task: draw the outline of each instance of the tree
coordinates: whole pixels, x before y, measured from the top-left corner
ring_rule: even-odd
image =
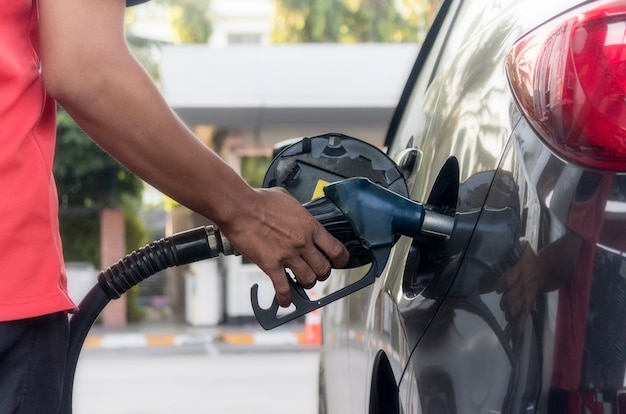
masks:
[[[440,0],[330,0],[276,0],[276,8],[274,30],[272,36],[273,41],[279,43],[318,42],[336,42],[343,43],[366,42],[419,42],[423,40],[427,26],[434,16],[436,6]]]
[[[276,9],[273,35],[272,40],[277,43],[322,42],[338,42],[345,24],[339,16],[344,16],[348,13],[345,4],[340,0],[276,0]]]
[[[209,18],[210,0],[158,0],[157,2],[168,7],[170,15],[170,23],[176,35],[178,43],[207,43],[212,31],[211,23]]]
[[[127,243],[129,251],[147,242],[145,230],[138,219],[136,214],[141,204],[141,194],[144,182],[129,172],[100,148],[79,128],[65,111],[58,109],[56,155],[53,170],[59,195],[61,236],[63,241],[65,259],[69,261],[87,261],[93,263],[97,268],[100,264],[99,212],[104,208],[122,207],[126,213]]]

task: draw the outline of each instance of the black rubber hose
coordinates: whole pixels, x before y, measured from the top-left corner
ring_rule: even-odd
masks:
[[[73,387],[76,368],[82,347],[89,330],[100,313],[111,300],[106,294],[100,285],[98,284],[91,289],[80,303],[79,308],[81,310],[71,317],[70,322],[70,335],[64,380],[63,396],[60,414],[72,414],[72,409]]]
[[[236,253],[228,241],[222,238],[218,230],[210,226],[206,226],[183,232],[155,242],[131,253],[112,266],[102,271],[98,276],[98,283],[88,293],[79,305],[79,311],[70,318],[70,332],[62,404],[60,414],[72,414],[73,383],[78,359],[88,332],[101,312],[110,300],[118,298],[132,287],[154,274],[169,267],[178,266],[216,257],[220,254],[228,255]]]

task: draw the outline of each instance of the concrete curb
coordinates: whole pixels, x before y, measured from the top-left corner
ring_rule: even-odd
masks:
[[[118,349],[152,347],[171,347],[201,345],[213,343],[220,343],[237,346],[256,346],[307,345],[314,345],[307,342],[303,331],[290,331],[266,332],[226,332],[215,334],[189,333],[159,334],[133,333],[116,333],[94,334],[88,335],[83,345],[83,349]]]

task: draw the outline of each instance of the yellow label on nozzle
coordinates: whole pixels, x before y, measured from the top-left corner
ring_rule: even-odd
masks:
[[[325,195],[323,189],[329,182],[322,180],[318,180],[313,194],[311,200],[321,197]]]

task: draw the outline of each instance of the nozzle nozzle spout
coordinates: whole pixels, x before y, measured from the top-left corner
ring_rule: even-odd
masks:
[[[422,234],[438,236],[439,237],[450,238],[453,230],[455,221],[454,217],[438,213],[431,210],[425,210],[424,219],[422,225],[421,232]]]

